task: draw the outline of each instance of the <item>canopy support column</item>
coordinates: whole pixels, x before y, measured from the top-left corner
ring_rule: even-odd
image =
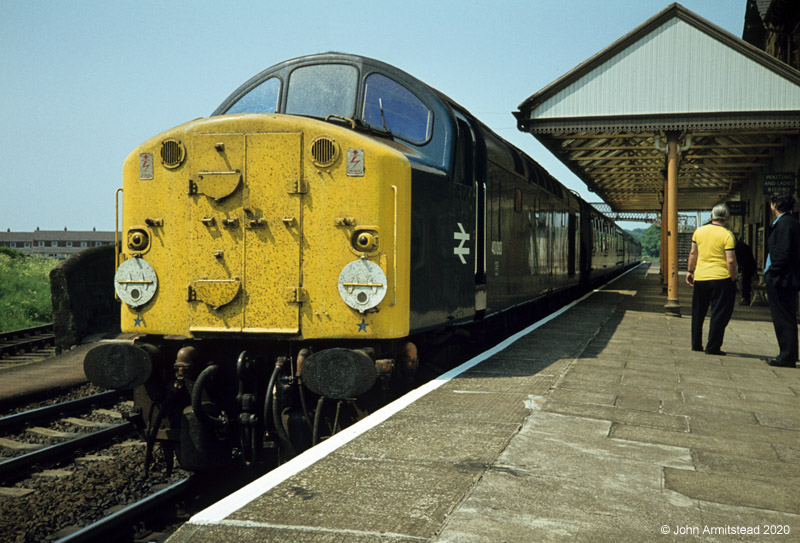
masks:
[[[667,188],[665,196],[666,201],[668,230],[667,231],[668,271],[667,284],[668,282],[667,302],[665,306],[666,315],[680,317],[681,313],[678,292],[678,208],[677,204],[678,188],[678,172],[680,158],[678,148],[678,132],[670,131],[667,135],[668,154],[667,159]]]
[[[664,187],[662,191],[662,204],[660,218],[660,249],[659,253],[660,261],[660,275],[662,291],[663,296],[667,294],[668,247],[667,238],[667,232],[668,228],[667,221],[667,194],[666,179],[664,179]]]

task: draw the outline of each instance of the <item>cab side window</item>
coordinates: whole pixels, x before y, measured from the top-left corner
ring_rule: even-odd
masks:
[[[364,93],[364,103],[362,117],[365,123],[380,129],[384,128],[390,131],[392,135],[415,144],[422,144],[427,142],[431,136],[433,122],[432,113],[428,107],[410,91],[398,83],[387,77],[377,73],[372,73],[366,79]]]
[[[278,109],[278,103],[281,86],[280,80],[276,77],[272,77],[261,83],[246,94],[231,106],[226,112],[227,114],[244,113],[275,113]]]

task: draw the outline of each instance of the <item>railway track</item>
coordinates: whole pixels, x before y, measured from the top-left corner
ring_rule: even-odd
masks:
[[[138,525],[144,519],[151,517],[151,513],[156,510],[173,507],[187,496],[195,482],[193,478],[189,477],[166,487],[111,514],[58,540],[57,543],[91,543],[99,541],[112,541],[116,538],[127,538],[122,535],[132,531],[130,527]]]
[[[195,487],[186,482],[189,473],[170,469],[158,454],[148,478],[142,478],[144,444],[135,434],[133,425],[124,419],[132,406],[117,391],[110,391],[30,409],[19,406],[20,411],[0,418],[0,542],[53,541],[131,541],[131,535],[147,520],[166,515],[171,523],[186,492]]]
[[[24,360],[48,357],[55,344],[53,323],[41,325],[12,331],[0,332],[0,360],[4,361],[13,360]]]
[[[17,413],[0,418],[0,446],[3,450],[0,462],[0,481],[4,482],[21,478],[35,467],[39,468],[70,461],[76,451],[90,451],[108,444],[116,437],[133,433],[134,429],[130,422],[122,422],[123,414],[113,411],[99,412],[108,420],[99,422],[87,416],[77,417],[71,415],[96,413],[100,409],[113,405],[120,401],[120,394],[114,390]]]
[[[20,427],[56,418],[60,415],[69,415],[93,407],[102,407],[113,404],[119,400],[121,394],[117,391],[107,391],[36,408],[6,416],[0,417],[0,432],[7,432]]]

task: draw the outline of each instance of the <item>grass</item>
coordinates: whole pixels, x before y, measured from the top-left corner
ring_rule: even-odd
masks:
[[[60,261],[56,259],[48,259],[26,256],[18,251],[2,247],[0,251],[0,331],[14,330],[51,322],[52,318],[52,310],[49,277],[49,273]]]

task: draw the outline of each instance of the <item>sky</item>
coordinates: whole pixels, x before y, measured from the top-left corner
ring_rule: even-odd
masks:
[[[231,92],[256,73],[286,59],[319,52],[336,51],[363,55],[391,63],[451,97],[500,135],[528,154],[568,187],[592,203],[598,198],[530,134],[518,132],[512,112],[526,99],[670,5],[667,0],[376,0],[214,1],[0,0],[0,222],[0,230],[114,230],[114,191],[121,186],[122,161],[142,142],[186,121],[209,115]],[[740,38],[742,33],[746,0],[682,0],[683,6]]]

